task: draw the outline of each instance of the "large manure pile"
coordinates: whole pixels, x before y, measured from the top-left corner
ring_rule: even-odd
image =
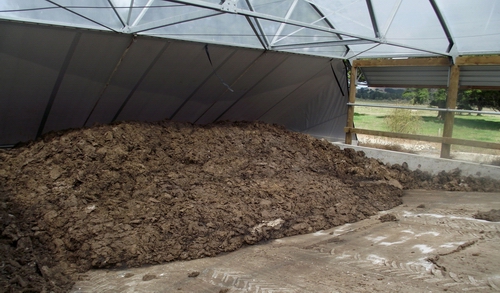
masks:
[[[75,274],[93,268],[135,266],[212,256],[264,240],[311,232],[360,220],[400,204],[403,188],[438,188],[452,190],[499,190],[500,183],[484,179],[460,178],[459,174],[443,173],[435,177],[419,172],[411,172],[399,165],[388,166],[351,149],[341,150],[328,142],[263,123],[223,123],[201,126],[163,121],[158,123],[122,123],[49,134],[41,139],[13,149],[0,152],[0,213],[2,269],[0,276],[0,291],[44,291],[64,292],[70,288]]]

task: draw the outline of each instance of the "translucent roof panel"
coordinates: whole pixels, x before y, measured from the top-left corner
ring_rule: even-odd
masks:
[[[458,1],[437,0],[436,1],[446,20],[450,29],[452,36],[456,43],[458,52],[465,54],[485,54],[498,53],[500,50],[500,1],[492,0]]]
[[[294,53],[310,55],[322,56],[327,57],[332,57],[336,58],[343,59],[347,52],[346,51],[345,47],[331,46],[327,46],[323,47],[318,47],[300,48],[292,49],[294,48],[283,49],[283,51]]]
[[[150,10],[156,10],[160,11],[163,9],[167,9],[173,5],[167,4],[162,1],[140,0],[131,1],[129,0],[111,0],[112,3],[122,22],[127,25],[133,25],[137,24],[141,20],[145,13]]]
[[[335,41],[341,39],[336,35],[331,33],[305,28],[294,25],[280,24],[280,26],[276,32],[274,37],[271,43],[273,46],[277,45],[296,44],[324,42],[331,41]],[[329,28],[328,24],[322,16],[310,5],[304,2],[298,2],[292,6],[288,13],[288,18],[294,20],[317,25],[325,28]]]
[[[417,50],[381,44],[373,44],[371,45],[354,45],[350,46],[352,54],[360,54],[357,56],[362,56],[365,58],[376,58],[407,57],[421,57],[429,55],[424,52]]]
[[[418,56],[454,56],[468,54],[500,54],[500,0],[453,0],[265,0],[130,0],[1,0],[0,5],[0,19],[77,27],[113,31],[126,34],[140,34],[158,37],[216,43],[278,51],[283,51],[339,58],[362,58]]]
[[[113,9],[109,2],[98,0],[88,0],[84,2],[76,0],[53,0],[49,1],[31,0],[16,1],[8,0],[0,3],[0,18],[6,18],[18,20],[53,24],[89,28],[111,30],[119,30],[122,26],[118,17],[114,14]]]
[[[375,37],[368,9],[366,5],[366,1],[354,0],[314,0],[316,1],[309,1],[314,4],[325,16],[333,25],[337,29],[359,35],[370,37]]]
[[[250,2],[254,10],[258,12],[276,16],[281,17],[285,17],[289,11],[293,8],[293,1],[281,0],[274,1],[260,0],[255,0]]]
[[[381,37],[393,42],[402,44],[413,47],[421,47],[429,50],[446,52],[449,44],[446,34],[442,27],[436,14],[429,2],[419,1],[395,1],[390,10],[385,7],[387,5],[386,0],[375,0],[373,3],[377,24],[380,23],[379,28]],[[376,5],[380,3],[385,3],[385,5]]]
[[[195,21],[188,21],[155,29],[140,33],[142,34],[160,37],[189,40],[238,46],[257,48],[261,47],[261,44],[251,28],[248,22],[245,18],[241,18],[233,14],[221,14],[210,17],[203,18]]]
[[[299,45],[305,44],[310,45],[312,43],[331,42],[340,40],[338,36],[334,34],[318,31],[306,28],[301,28],[296,26],[290,25],[283,25],[283,29],[282,29],[280,34],[276,34],[272,41],[272,45],[279,48],[279,46],[292,45],[294,44]]]
[[[124,9],[126,16],[122,16],[127,26],[129,26],[132,31],[136,31],[170,25],[175,23],[179,23],[196,20],[202,18],[221,14],[223,13],[198,7],[179,4],[167,3],[166,1],[158,0],[142,0],[143,4],[139,5],[139,1],[134,1],[134,6],[129,9]],[[124,2],[131,0],[120,0]],[[216,23],[218,20],[214,20]]]

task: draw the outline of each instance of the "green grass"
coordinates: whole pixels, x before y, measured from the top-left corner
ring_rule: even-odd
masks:
[[[453,137],[456,138],[474,140],[488,142],[500,142],[500,115],[484,115],[478,116],[475,114],[470,115],[466,114],[456,114],[454,122]],[[389,131],[383,119],[392,112],[392,109],[369,107],[355,107],[355,114],[354,119],[355,127],[373,130]],[[436,136],[442,136],[444,121],[437,119],[437,112],[431,111],[420,110],[415,112],[422,117],[422,126],[418,134]],[[368,101],[357,101],[358,103],[369,104],[381,104]],[[407,103],[403,105],[409,106]],[[387,102],[384,104],[390,104]]]

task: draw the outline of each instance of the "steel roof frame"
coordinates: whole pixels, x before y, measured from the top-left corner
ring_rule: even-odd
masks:
[[[178,15],[144,24],[139,24],[140,20],[153,5],[156,0],[148,0],[146,4],[140,8],[135,6],[135,0],[130,0],[128,15],[120,14],[119,9],[128,7],[118,7],[113,0],[105,0],[106,5],[98,8],[108,8],[113,10],[113,14],[122,27],[111,26],[77,11],[79,6],[67,7],[63,4],[59,4],[59,0],[44,0],[55,8],[64,10],[101,27],[105,30],[129,34],[146,33],[149,31],[155,29],[211,17],[227,13],[240,15],[245,18],[262,48],[266,50],[286,50],[338,46],[344,46],[343,54],[338,51],[332,55],[349,59],[356,59],[360,55],[380,45],[387,45],[440,56],[447,56],[455,59],[458,55],[458,49],[448,23],[438,5],[436,0],[428,0],[430,5],[448,42],[447,48],[442,50],[427,49],[422,47],[386,40],[387,31],[401,6],[402,0],[397,0],[389,17],[389,24],[383,27],[377,21],[372,0],[365,0],[366,8],[369,14],[374,37],[360,35],[337,29],[319,7],[314,0],[292,0],[287,16],[281,17],[259,12],[255,10],[250,0],[224,0],[219,3],[212,3],[201,0],[157,0],[163,3],[176,3],[188,7],[198,7],[204,10],[180,16]],[[280,31],[287,25],[296,26],[297,30],[284,37],[286,38],[303,29],[308,29],[331,34],[339,41],[301,42],[280,45],[275,42],[279,41],[277,34],[271,35],[266,34],[261,23],[262,20],[271,21],[280,24]],[[299,1],[304,1],[317,13],[318,19],[312,23],[294,20],[289,18]],[[350,45],[374,44],[375,45],[356,53],[352,53]],[[141,9],[137,18],[131,22],[132,10]],[[46,24],[58,24],[56,22],[40,19],[35,22]],[[238,8],[236,4],[239,1],[245,4],[246,8]],[[22,19],[13,19],[7,16],[2,18],[22,21]],[[488,51],[483,54],[490,54]],[[316,24],[321,21],[321,25]]]
[[[334,46],[346,46],[351,45],[370,44],[374,44],[375,42],[367,40],[363,40],[357,39],[359,40],[344,40],[334,41],[318,42],[314,42],[298,43],[294,44],[278,45],[272,46],[273,49],[280,49],[284,48],[288,49],[309,48],[317,47]]]
[[[64,6],[54,2],[51,0],[44,0],[47,2],[53,5],[69,12],[87,20],[93,23],[103,27],[114,32],[119,32],[114,29],[90,18],[83,15]],[[112,3],[108,2],[109,3],[111,4]],[[110,6],[113,7],[112,5]]]
[[[318,14],[322,18],[323,18],[327,25],[334,29],[336,28],[333,25],[323,13],[315,4],[308,1],[307,1],[311,6]],[[345,56],[349,53],[350,49],[348,45],[347,44],[345,45],[346,51],[344,52],[344,56]],[[337,34],[337,37],[341,40],[343,40],[342,36]]]
[[[338,34],[335,34],[340,41],[316,42],[308,42],[292,44],[280,45],[272,45],[270,49],[280,49],[284,48],[289,49],[295,49],[308,48],[323,47],[332,45],[335,46],[345,46],[345,51],[343,56],[346,56],[350,50],[349,44],[369,44],[373,43],[359,40],[350,40],[343,43],[342,35]],[[315,23],[320,21],[324,21],[329,28],[336,29],[333,25],[317,6],[313,3],[309,1],[306,1],[314,10],[320,17]],[[300,28],[295,31],[275,42],[274,43],[286,38],[299,31],[304,28]],[[280,28],[284,26],[283,22]],[[297,0],[293,2],[297,4]],[[247,2],[250,0],[246,0]]]
[[[270,49],[270,44],[269,40],[262,27],[259,20],[255,18],[251,18],[247,16],[246,17],[246,18],[252,28],[252,29],[265,49],[268,50]],[[249,0],[245,0],[245,2],[249,8],[250,10],[254,11],[254,9],[252,5]],[[255,24],[254,26],[253,22],[250,20],[254,20]]]
[[[271,46],[282,39],[279,40],[278,39],[278,34],[279,36],[285,27],[285,23],[283,22],[281,22],[279,27],[271,42]],[[293,2],[290,6],[285,16],[285,19],[290,19],[291,14],[293,13],[299,0],[293,0]],[[287,37],[289,36],[287,36],[283,38],[283,39]],[[292,34],[295,33],[294,31]]]
[[[174,16],[170,18],[156,21],[142,25],[127,27],[127,33],[138,33],[142,32],[172,25],[184,23],[205,18],[220,15],[225,13],[221,11],[219,12],[209,11],[200,11],[193,13],[189,19],[185,19],[185,17],[181,16]]]
[[[390,21],[387,27],[382,34],[381,38],[385,38],[387,34],[390,27],[391,27],[392,23],[394,20],[401,5],[402,1],[403,0],[398,0],[397,5],[394,6],[392,11],[391,12]]]
[[[429,0],[432,7],[436,15],[445,34],[448,40],[449,44],[449,45],[446,51],[448,54],[451,51],[454,45],[454,41],[450,31],[442,14],[440,10],[435,1],[436,0]]]
[[[372,38],[358,35],[336,29],[307,23],[257,12],[235,7],[233,11],[228,11],[223,9],[223,4],[215,4],[197,0],[162,0],[166,2],[171,2],[194,6],[213,10],[222,11],[226,13],[233,13],[253,17],[257,19],[260,19],[307,28],[328,33],[336,34],[359,39],[360,40],[370,41],[379,44],[384,44],[404,48],[428,53],[437,55],[450,56],[449,52],[441,52],[413,46],[410,46],[394,42],[390,42],[382,38]],[[325,46],[329,46],[326,43]]]
[[[130,18],[135,0],[131,0],[128,18],[124,21],[111,1],[106,0],[123,26],[119,31],[50,0],[45,1],[51,4],[74,14],[111,31],[134,34],[168,26],[192,21],[228,13],[241,15],[245,17],[259,42],[265,50],[293,49],[312,48],[334,46],[345,46],[344,57],[354,59],[361,54],[383,44],[437,55],[455,57],[451,52],[454,45],[454,41],[443,17],[435,1],[429,0],[431,5],[448,40],[449,45],[446,51],[436,51],[385,40],[385,32],[381,34],[376,19],[371,0],[365,0],[370,17],[375,37],[363,36],[336,29],[313,3],[306,1],[318,14],[318,21],[325,20],[327,27],[320,25],[294,20],[289,18],[299,0],[294,0],[285,17],[280,17],[258,12],[254,10],[249,0],[244,0],[249,9],[237,8],[235,0],[223,0],[220,4],[216,4],[198,0],[161,0],[164,2],[177,3],[209,10],[194,12],[189,18],[185,16],[175,16],[141,25],[137,25],[139,17],[143,16],[155,0],[149,0],[147,4],[143,7],[138,19],[130,26]],[[273,39],[269,40],[259,21],[264,20],[280,23],[280,31],[287,25],[298,26],[298,30],[284,37],[288,37],[300,30],[306,28],[335,35],[340,41],[318,42],[309,42],[281,45],[273,45],[277,40],[276,34]],[[360,44],[374,44],[374,46],[355,55],[347,56],[350,50],[349,45],[358,45]],[[342,36],[355,39],[353,40],[343,40]],[[393,18],[398,11],[394,11]]]
[[[375,36],[375,37],[379,38],[381,37],[380,34],[374,11],[373,8],[371,0],[366,0],[367,6],[372,24]]]
[[[111,0],[107,0],[109,5],[111,6],[115,14],[120,21],[123,27],[127,26],[126,25],[123,20],[120,16],[114,5],[112,4]]]

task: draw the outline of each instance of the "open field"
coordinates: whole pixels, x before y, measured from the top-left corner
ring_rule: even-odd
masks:
[[[456,114],[453,133],[453,137],[456,138],[490,142],[500,142],[500,115],[484,115],[478,116],[474,114]],[[356,127],[374,130],[390,131],[383,119],[395,109],[368,107],[357,106],[355,110],[354,122]],[[437,111],[416,110],[414,115],[419,115],[422,119],[422,123],[418,134],[434,136],[441,136],[445,122],[437,118]],[[455,145],[451,147],[455,151],[493,154],[500,155],[499,151]],[[411,106],[413,105],[391,102],[382,102],[384,103],[362,100],[357,100],[357,102],[365,104],[378,104]],[[422,109],[429,106],[421,105]]]

